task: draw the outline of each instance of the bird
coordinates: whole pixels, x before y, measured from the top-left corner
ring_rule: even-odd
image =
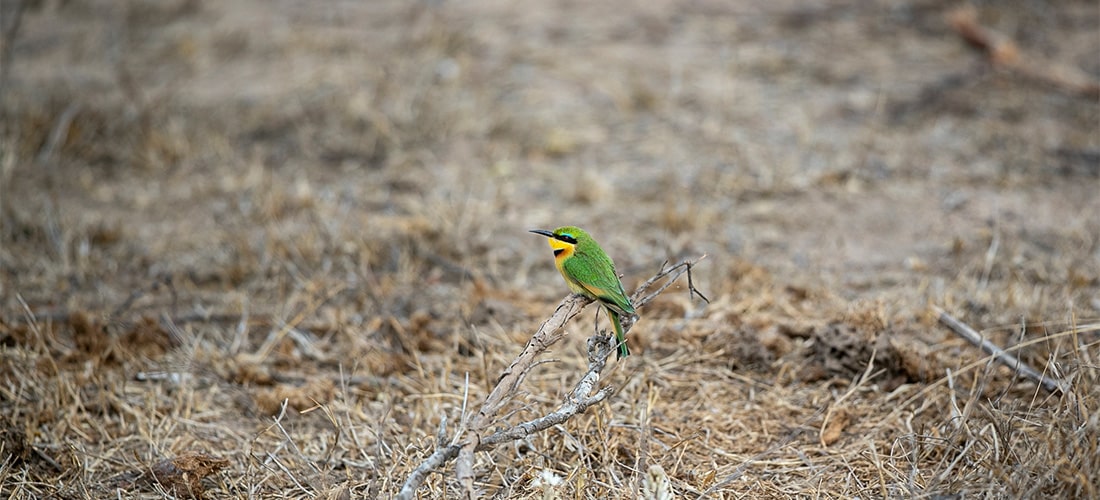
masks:
[[[572,226],[564,226],[551,231],[539,229],[529,231],[547,237],[555,258],[555,264],[571,291],[597,301],[606,312],[615,331],[617,344],[617,360],[630,355],[620,321],[620,316],[637,317],[634,306],[625,292],[612,260],[589,233],[578,227]]]

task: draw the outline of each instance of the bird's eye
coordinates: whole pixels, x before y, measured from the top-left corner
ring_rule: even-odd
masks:
[[[577,242],[576,238],[572,235],[568,233],[563,233],[557,236],[559,240],[572,244],[576,244]]]

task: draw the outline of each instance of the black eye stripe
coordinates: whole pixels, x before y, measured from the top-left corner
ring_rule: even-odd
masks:
[[[556,238],[564,242],[572,244],[576,244],[578,240],[571,235],[566,233],[562,233],[564,234],[557,235]]]

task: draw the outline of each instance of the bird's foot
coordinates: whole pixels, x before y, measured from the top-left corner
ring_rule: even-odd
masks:
[[[604,335],[599,333],[588,338],[587,342],[589,362],[590,365],[598,360],[602,360],[606,361],[616,349],[616,344],[614,335]]]

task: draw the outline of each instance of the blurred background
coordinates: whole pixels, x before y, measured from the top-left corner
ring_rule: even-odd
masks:
[[[2,402],[7,425],[28,417],[27,395],[65,384],[100,387],[80,397],[38,400],[37,426],[23,444],[78,442],[77,451],[119,457],[86,473],[108,474],[196,446],[221,457],[241,451],[199,431],[159,429],[122,451],[106,437],[132,431],[125,417],[97,437],[78,437],[55,419],[68,408],[114,394],[123,403],[162,399],[168,408],[189,397],[157,385],[115,393],[139,372],[185,368],[222,392],[187,401],[211,405],[209,422],[247,442],[288,393],[358,414],[340,425],[382,426],[339,449],[376,468],[362,492],[382,495],[430,443],[440,414],[457,412],[460,400],[425,398],[426,393],[461,394],[464,373],[475,373],[477,396],[566,292],[544,241],[526,230],[576,224],[589,230],[615,260],[628,290],[654,274],[664,262],[706,256],[693,279],[713,301],[705,308],[681,287],[666,292],[631,333],[633,356],[608,419],[629,417],[662,376],[671,401],[710,401],[727,415],[751,409],[733,403],[769,386],[811,418],[824,399],[778,391],[822,391],[818,380],[856,380],[884,332],[893,338],[889,388],[943,376],[944,369],[981,356],[937,328],[926,307],[936,303],[979,327],[1064,324],[1100,315],[1100,106],[1091,86],[1100,76],[1100,11],[1094,1],[689,1],[625,2],[158,1],[2,0],[0,88],[0,336],[11,351],[3,376],[18,379],[32,360],[58,359],[61,366],[27,379]],[[538,378],[531,409],[554,404],[572,366],[583,366],[583,344],[592,327],[588,316],[554,356],[565,358],[561,374]],[[589,483],[597,496],[638,487],[636,455],[604,451],[594,463],[620,465]],[[842,477],[850,462],[783,476],[787,490],[747,485],[741,494],[805,493],[834,467]],[[706,478],[667,463],[679,492],[706,490]],[[728,472],[741,462],[728,456],[719,466],[704,446],[694,466]],[[342,373],[367,378],[301,390],[302,381]],[[772,443],[763,434],[726,450],[751,455]],[[248,477],[246,457],[237,457],[219,488]],[[935,490],[936,481],[899,481],[896,494]],[[1060,345],[1024,356],[1041,364],[1073,348]],[[503,473],[493,486],[520,496],[522,481]],[[966,27],[986,29],[1000,45],[982,48]],[[989,333],[1005,343],[1028,333],[1010,328]],[[548,447],[543,453],[567,463],[576,451]],[[996,490],[1017,495],[1032,477]],[[400,461],[370,447],[400,447]],[[684,432],[710,420],[685,416]],[[990,488],[976,465],[973,488]],[[44,479],[61,471],[29,466]],[[808,358],[823,368],[799,373]],[[1004,470],[1032,470],[1008,460]],[[745,436],[767,431],[735,426]]]
[[[731,256],[803,277],[823,277],[854,292],[932,276],[955,280],[960,271],[959,249],[985,254],[994,235],[1002,240],[998,255],[1094,245],[1097,175],[1097,101],[996,69],[946,22],[954,3],[657,2],[645,6],[561,4],[529,8],[497,4],[306,2],[8,2],[4,6],[7,42],[3,85],[5,270],[27,300],[68,301],[59,280],[108,300],[159,274],[189,272],[248,280],[271,258],[316,274],[324,262],[367,261],[377,273],[407,264],[460,281],[468,272],[512,288],[539,288],[553,276],[539,241],[524,230],[576,223],[604,240],[630,280],[667,258],[708,253],[715,276],[725,276]],[[1096,72],[1097,13],[1092,3],[1017,2],[980,10],[981,21],[1022,42],[1033,56]],[[137,280],[102,284],[106,276]],[[725,292],[722,278],[705,285]],[[1095,260],[1084,247],[1077,257]]]

